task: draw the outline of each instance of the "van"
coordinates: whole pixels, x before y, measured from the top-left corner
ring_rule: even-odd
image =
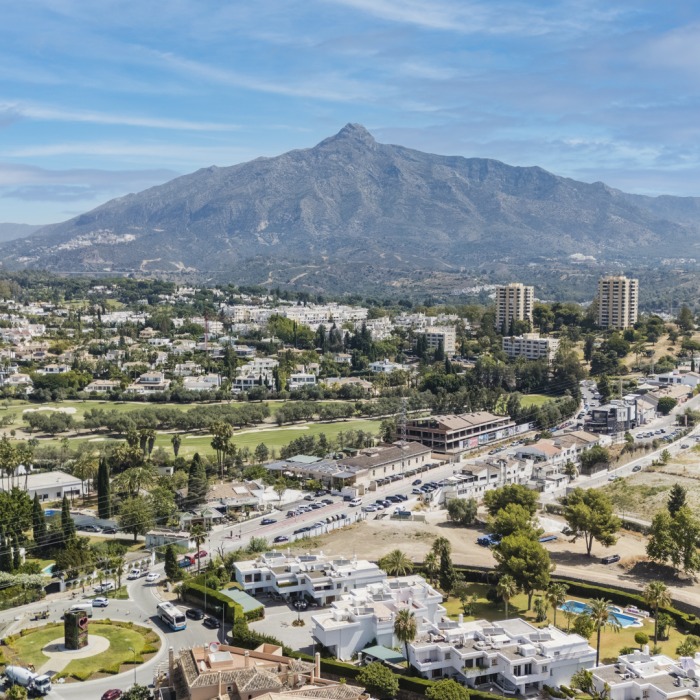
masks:
[[[353,507],[361,506],[362,502],[362,498],[353,498],[349,503],[350,506]]]
[[[91,618],[93,615],[93,606],[91,602],[86,603],[80,603],[72,605],[68,610],[70,612],[83,612],[87,617]]]

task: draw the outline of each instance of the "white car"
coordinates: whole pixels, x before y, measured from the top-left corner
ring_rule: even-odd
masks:
[[[149,573],[146,577],[146,582],[154,582],[158,580],[160,576],[160,573],[156,572],[151,572],[153,573]]]
[[[95,587],[94,590],[97,593],[105,593],[109,591],[115,590],[115,583],[107,581]]]
[[[92,606],[95,607],[107,607],[109,603],[108,599],[104,597],[97,597],[92,600]]]
[[[128,581],[129,580],[134,580],[139,578],[142,576],[144,572],[137,568],[131,570],[127,576]]]

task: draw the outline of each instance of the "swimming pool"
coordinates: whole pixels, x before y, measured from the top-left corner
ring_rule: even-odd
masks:
[[[619,606],[609,605],[610,614],[609,621],[613,623],[613,619],[621,628],[634,627],[642,627],[643,623],[640,619],[630,615],[624,614]],[[559,609],[565,611],[572,612],[578,615],[590,612],[590,607],[582,602],[573,600],[567,600]]]

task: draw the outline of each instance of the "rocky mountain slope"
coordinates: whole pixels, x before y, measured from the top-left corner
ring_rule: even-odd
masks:
[[[389,280],[421,271],[468,269],[489,260],[529,261],[535,257],[564,257],[576,253],[636,261],[678,253],[679,245],[690,255],[700,242],[700,199],[667,197],[651,198],[625,194],[600,183],[588,184],[560,177],[537,167],[513,167],[494,160],[433,155],[393,145],[378,144],[363,126],[349,124],[335,135],[310,148],[232,166],[206,168],[145,191],[119,198],[66,222],[43,228],[28,238],[3,244],[1,257],[7,267],[40,267],[56,271],[105,271],[196,272],[221,279],[263,283],[305,283],[351,289],[362,278],[382,276]]]

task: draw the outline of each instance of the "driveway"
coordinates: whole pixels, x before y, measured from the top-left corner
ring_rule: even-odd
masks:
[[[315,644],[311,633],[313,624],[310,617],[319,612],[322,608],[309,608],[304,611],[298,612],[286,604],[265,599],[265,619],[249,623],[249,627],[258,632],[270,635],[284,642],[286,646],[305,653],[313,654]],[[303,619],[306,624],[302,627],[293,627],[292,622],[298,618]]]

